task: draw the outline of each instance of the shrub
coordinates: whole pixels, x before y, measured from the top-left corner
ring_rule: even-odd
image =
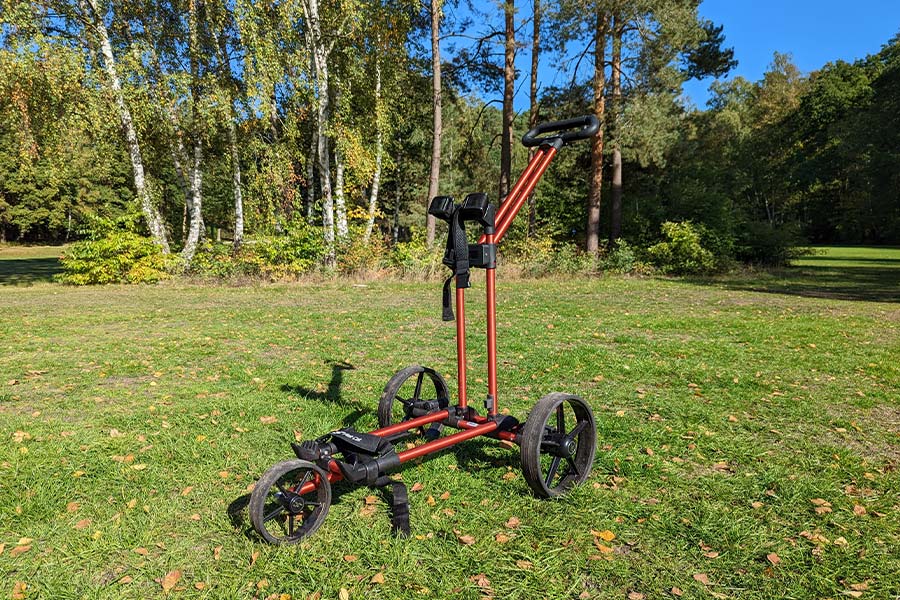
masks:
[[[784,266],[792,259],[806,255],[810,252],[801,246],[801,237],[796,228],[785,226],[776,227],[767,222],[746,222],[740,229],[735,250],[738,259],[747,263],[770,266]]]
[[[105,284],[112,283],[153,283],[170,277],[170,273],[178,267],[181,258],[172,255],[166,256],[151,240],[132,231],[110,230],[103,235],[74,243],[65,253],[61,260],[64,272],[56,278],[63,283],[75,285]]]
[[[445,267],[442,262],[444,251],[444,245],[436,242],[432,249],[428,249],[423,235],[417,231],[409,242],[398,242],[392,248],[388,257],[389,265],[397,271],[401,276],[411,276],[421,278],[431,278],[444,272]]]
[[[646,266],[638,260],[635,250],[623,239],[618,239],[615,247],[603,255],[600,261],[601,268],[605,271],[622,274],[633,273],[637,271],[647,271]]]
[[[339,246],[337,254],[337,268],[342,274],[357,275],[375,272],[384,267],[387,260],[384,241],[376,229],[367,243],[364,239],[364,225],[352,225],[350,229],[348,240]]]
[[[283,277],[300,275],[311,270],[321,262],[326,250],[320,228],[310,225],[301,219],[290,224],[281,235],[275,235],[256,239],[254,244],[247,243],[248,249],[252,244],[252,254],[248,255],[258,259],[261,273],[277,279]]]
[[[647,251],[651,261],[661,272],[673,274],[703,274],[713,272],[717,266],[715,258],[711,251],[703,247],[701,240],[703,233],[703,228],[689,221],[683,222],[664,222],[661,229],[666,240],[650,247]]]

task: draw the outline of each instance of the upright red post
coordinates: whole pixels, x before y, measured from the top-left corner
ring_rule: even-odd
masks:
[[[458,370],[457,374],[458,384],[458,394],[459,406],[463,408],[467,408],[467,390],[466,371],[467,367],[466,358],[465,303],[465,288],[456,288],[456,305],[457,311],[456,326],[457,348],[457,358]]]
[[[496,315],[495,268],[487,268],[486,273],[486,286],[487,338],[488,370],[488,393],[492,399],[488,413],[490,417],[497,413],[498,402],[497,397],[497,363],[496,334]],[[486,243],[494,244],[494,234],[488,234]]]

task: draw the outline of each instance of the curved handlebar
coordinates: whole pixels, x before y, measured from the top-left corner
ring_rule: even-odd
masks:
[[[525,134],[522,138],[522,144],[526,147],[532,147],[551,142],[556,139],[560,139],[564,144],[574,141],[591,138],[599,131],[600,123],[595,115],[585,115],[580,117],[558,121],[548,122],[539,124]],[[561,135],[551,135],[544,137],[537,137],[541,135],[565,130]],[[579,127],[580,129],[573,131],[567,131]]]

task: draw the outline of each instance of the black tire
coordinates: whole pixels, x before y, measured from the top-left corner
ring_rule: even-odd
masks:
[[[293,544],[311,535],[320,527],[328,513],[332,497],[330,484],[324,471],[313,463],[296,459],[275,464],[260,478],[253,490],[249,504],[250,519],[255,530],[267,542],[274,544]],[[318,485],[314,490],[302,495],[293,494],[293,490],[298,489],[309,481],[315,481],[318,477]]]
[[[574,486],[584,482],[590,474],[596,450],[596,426],[590,406],[580,397],[562,393],[551,393],[540,399],[535,405],[528,417],[521,433],[521,460],[524,478],[537,497],[548,498],[563,495]]]
[[[384,388],[378,407],[378,418],[379,426],[383,427],[408,420],[413,417],[407,412],[407,406],[412,402],[420,400],[436,400],[445,399],[449,404],[449,390],[445,381],[437,372],[432,369],[418,365],[414,365],[404,368],[393,375]],[[418,434],[435,438],[439,436],[442,427],[442,423],[433,423],[426,427],[418,428]],[[426,377],[430,382],[430,386],[425,384]]]

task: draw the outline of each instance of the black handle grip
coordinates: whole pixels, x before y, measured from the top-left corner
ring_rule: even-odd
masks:
[[[522,144],[527,147],[532,147],[551,142],[555,139],[560,139],[564,144],[574,141],[591,138],[599,131],[600,123],[595,115],[585,115],[580,117],[558,121],[542,123],[527,132],[522,139]],[[542,135],[561,131],[565,131],[560,135],[548,135],[544,137],[537,137]],[[567,131],[575,128],[581,128],[574,131]]]

